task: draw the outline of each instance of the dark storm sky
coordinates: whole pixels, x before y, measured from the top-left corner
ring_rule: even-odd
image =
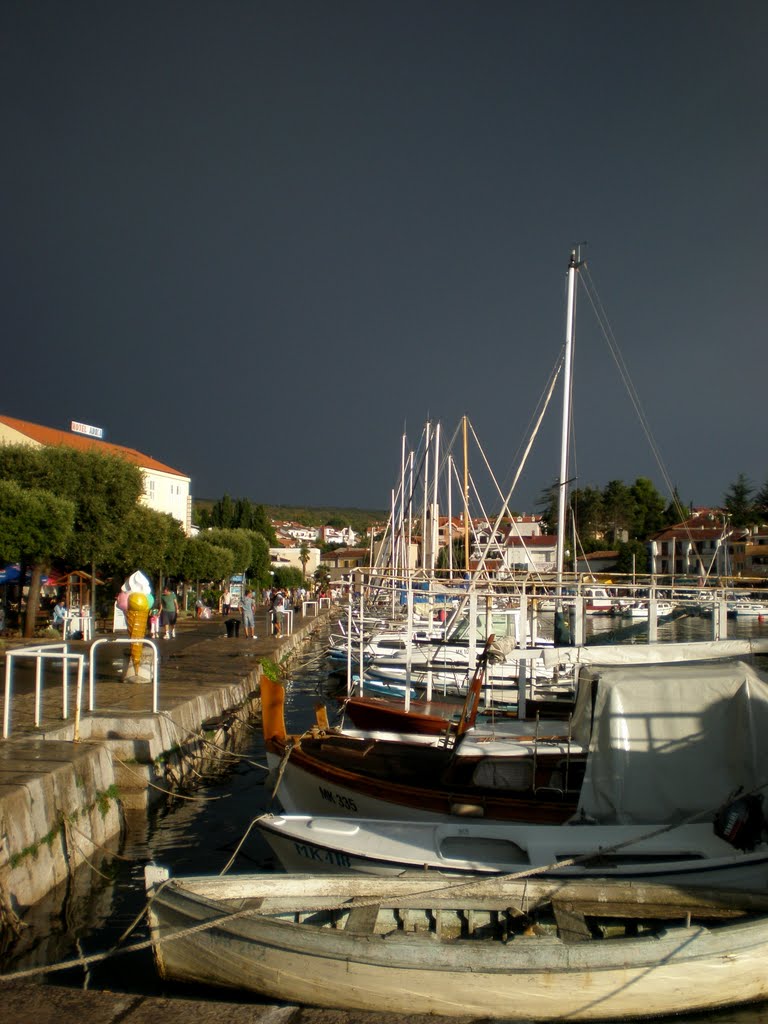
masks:
[[[586,240],[584,254],[670,480],[684,502],[715,504],[741,471],[759,487],[768,477],[765,420],[766,381],[765,300],[768,3],[761,2],[498,2],[494,0],[281,0],[277,2],[50,2],[5,0],[0,9],[2,397],[0,412],[68,430],[71,419],[103,427],[109,440],[138,448],[189,474],[196,497],[243,496],[262,502],[387,507],[399,473],[401,432],[415,446],[428,416],[450,434],[466,412],[496,475],[505,486],[564,337],[566,267],[572,245]],[[648,475],[665,495],[668,489],[584,294],[579,299],[575,378],[574,472],[581,487]],[[539,437],[511,504],[527,512],[558,474],[559,399]]]

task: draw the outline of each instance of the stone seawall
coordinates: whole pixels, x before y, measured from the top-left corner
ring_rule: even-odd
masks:
[[[203,636],[198,644],[191,636],[185,647],[164,660],[159,679],[160,711],[153,715],[147,686],[99,682],[97,709],[81,717],[78,742],[74,741],[74,721],[44,722],[42,729],[20,729],[17,736],[0,743],[0,950],[4,930],[13,930],[24,910],[39,900],[105,847],[114,844],[134,814],[144,818],[148,809],[215,766],[219,754],[237,745],[260,712],[259,682],[262,674],[288,662],[327,619],[327,615],[299,622],[292,636],[249,643],[244,639],[231,640],[219,634]],[[60,697],[51,692],[49,712],[57,703],[61,719]],[[23,712],[14,707],[15,716],[23,720]]]

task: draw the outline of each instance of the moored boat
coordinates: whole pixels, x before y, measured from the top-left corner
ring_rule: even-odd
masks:
[[[736,886],[768,884],[768,848],[761,792],[766,783],[764,766],[768,745],[768,679],[751,665],[727,659],[721,662],[642,664],[582,669],[576,703],[570,720],[506,720],[476,724],[457,736],[419,737],[315,729],[290,738],[284,733],[273,688],[267,683],[263,692],[265,737],[283,814],[267,827],[269,841],[286,868],[297,870],[307,856],[316,867],[393,872],[416,868],[455,872],[506,872],[521,870],[582,875],[602,871],[611,875]],[[629,656],[616,647],[605,649],[605,656]]]
[[[227,987],[293,1003],[347,1010],[524,1020],[585,1020],[632,1019],[735,1006],[768,998],[768,898],[765,894],[706,891],[602,881],[575,883],[483,879],[459,884],[430,879],[379,879],[363,876],[253,875],[171,878],[165,870],[151,865],[144,871],[149,896],[148,915],[157,970],[164,979]]]
[[[284,871],[336,873],[350,871],[394,877],[413,872],[434,872],[443,875],[508,875],[533,871],[545,878],[616,878],[697,886],[765,889],[768,884],[768,845],[759,842],[754,849],[739,849],[717,832],[712,822],[682,824],[675,827],[618,826],[575,821],[564,826],[531,826],[481,821],[423,822],[299,815],[264,814],[256,823]],[[734,802],[729,809],[735,820],[750,814],[750,804]]]

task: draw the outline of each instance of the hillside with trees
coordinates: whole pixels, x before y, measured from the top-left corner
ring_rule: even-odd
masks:
[[[307,527],[327,526],[340,529],[348,526],[363,536],[371,524],[386,522],[389,514],[387,510],[371,510],[330,506],[294,506],[255,504],[247,499],[233,499],[226,495],[215,501],[208,499],[195,500],[193,507],[193,521],[203,529],[213,525],[226,527],[236,527],[242,525],[241,520],[252,514],[247,510],[252,509],[263,526],[263,515],[271,526],[271,521],[291,521]],[[247,527],[259,529],[264,532],[260,527]]]

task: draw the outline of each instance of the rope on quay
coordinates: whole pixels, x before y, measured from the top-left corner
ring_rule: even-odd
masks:
[[[202,922],[161,938],[151,938],[124,948],[113,948],[105,952],[83,956],[58,963],[0,975],[0,984],[9,983],[27,978],[49,974],[80,967],[84,969],[92,964],[104,961],[108,959],[132,953],[187,937],[192,934],[214,928],[229,921],[258,913],[258,908],[252,907],[223,915],[210,921]],[[130,932],[148,910],[153,901],[170,879],[159,886],[128,931]]]
[[[188,795],[162,787],[144,778],[132,769],[114,753],[110,756],[116,761],[126,770],[147,786],[156,790],[170,797],[177,799],[187,800],[195,802],[212,802],[228,798],[232,795],[228,793],[210,797],[194,795]]]

